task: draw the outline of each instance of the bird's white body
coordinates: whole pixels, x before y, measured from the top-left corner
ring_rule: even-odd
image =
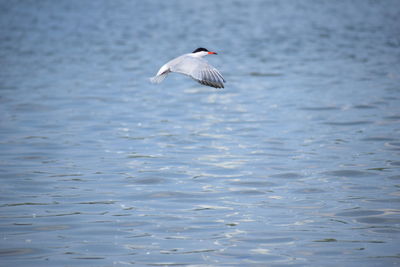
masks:
[[[163,81],[167,75],[171,72],[181,73],[190,77],[202,84],[205,85],[217,88],[224,88],[223,84],[225,80],[218,70],[212,66],[205,60],[202,57],[209,54],[217,54],[213,52],[208,52],[208,50],[195,52],[200,49],[198,49],[191,53],[185,54],[174,59],[168,62],[160,68],[156,76],[152,77],[150,80],[154,83],[159,83]]]

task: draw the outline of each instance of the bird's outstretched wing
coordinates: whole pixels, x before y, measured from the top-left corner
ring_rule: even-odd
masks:
[[[200,83],[209,86],[217,88],[224,88],[224,84],[225,80],[219,71],[208,63],[205,59],[188,56],[183,56],[179,58],[178,57],[176,62],[171,62],[171,66],[170,70],[173,72],[181,73],[189,76]]]

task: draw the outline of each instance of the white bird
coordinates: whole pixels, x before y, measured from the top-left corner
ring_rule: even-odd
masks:
[[[217,88],[224,88],[223,82],[227,82],[225,80],[219,71],[208,63],[203,57],[210,54],[218,54],[214,52],[211,52],[204,48],[198,48],[191,53],[185,54],[174,59],[168,62],[162,66],[156,75],[149,80],[153,83],[158,83],[162,82],[169,73],[172,72],[180,73],[188,76],[192,78],[201,84]]]

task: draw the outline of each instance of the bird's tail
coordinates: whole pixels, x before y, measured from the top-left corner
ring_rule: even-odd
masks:
[[[150,78],[150,81],[153,83],[157,83],[157,84],[162,82],[166,77],[169,74],[167,73],[163,73],[165,74],[157,75],[155,76]]]

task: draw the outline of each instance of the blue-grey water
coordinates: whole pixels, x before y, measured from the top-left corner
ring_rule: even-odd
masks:
[[[380,1],[207,1],[77,1],[4,1],[0,2],[0,213],[0,266],[376,266],[400,265],[400,2],[396,0]],[[199,47],[205,47],[219,54],[206,57],[227,78],[226,89],[219,89],[203,86],[185,76],[174,74],[157,86],[148,81],[166,61]]]

